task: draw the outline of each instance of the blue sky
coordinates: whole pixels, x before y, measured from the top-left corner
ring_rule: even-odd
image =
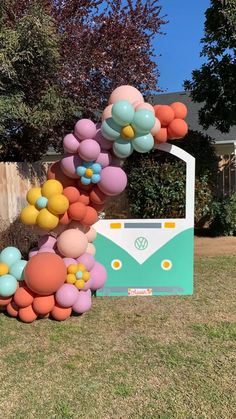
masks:
[[[163,36],[158,36],[155,42],[155,52],[163,56],[158,57],[158,67],[160,72],[159,87],[168,92],[181,91],[184,80],[191,78],[191,73],[193,69],[199,68],[203,61],[199,56],[201,48],[200,40],[204,32],[204,22],[205,18],[204,13],[210,4],[210,0],[161,0],[160,3],[162,6],[162,15],[167,14],[167,19],[169,23],[163,26],[163,31],[167,34]]]

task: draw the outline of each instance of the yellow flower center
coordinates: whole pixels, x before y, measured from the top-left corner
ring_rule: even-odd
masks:
[[[85,175],[90,178],[91,177],[93,176],[93,170],[89,168],[87,168],[85,172]]]
[[[128,140],[132,140],[134,138],[135,134],[135,132],[132,126],[130,125],[126,125],[128,126],[123,127],[121,131],[122,136],[126,139]]]
[[[9,269],[8,265],[4,263],[0,263],[0,276],[4,275],[9,273]]]

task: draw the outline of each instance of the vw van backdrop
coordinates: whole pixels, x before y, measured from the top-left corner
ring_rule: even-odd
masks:
[[[178,147],[170,144],[164,143],[155,147],[161,151],[171,154],[184,161],[186,166],[185,217],[176,219],[124,219],[100,220],[94,225],[98,233],[96,241],[97,257],[100,262],[106,266],[108,273],[108,278],[104,287],[96,293],[100,296],[155,295],[189,295],[193,293],[193,278],[194,212],[194,194],[195,160],[191,155]]]

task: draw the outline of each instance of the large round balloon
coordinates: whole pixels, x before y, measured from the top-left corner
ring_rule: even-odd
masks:
[[[142,95],[139,90],[132,86],[128,85],[123,85],[118,87],[111,93],[108,104],[113,104],[118,101],[125,100],[126,100],[133,104],[133,103],[138,102],[144,102],[143,96]]]
[[[99,184],[98,185],[99,189],[105,194],[110,196],[114,196],[120,194],[125,188],[127,184],[127,178],[126,174],[121,168],[112,166],[111,166],[104,168],[101,174],[101,180]]]
[[[66,257],[77,258],[84,253],[88,244],[88,240],[85,234],[78,230],[70,229],[65,231],[59,236],[59,237],[57,241],[57,246],[60,253]]]
[[[75,136],[81,141],[87,139],[92,139],[95,137],[97,129],[96,130],[96,126],[91,120],[87,119],[81,119],[76,123],[74,131]]]
[[[25,281],[27,285],[31,290],[40,295],[49,295],[54,293],[65,281],[67,272],[66,267],[61,257],[55,254],[51,253],[38,253],[37,255],[32,257],[29,261],[25,269]]]

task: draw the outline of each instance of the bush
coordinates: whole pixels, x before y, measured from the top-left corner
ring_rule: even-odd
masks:
[[[4,220],[0,220],[1,225],[0,238],[0,252],[4,248],[8,246],[13,246],[18,248],[21,252],[24,259],[28,259],[28,254],[30,249],[37,246],[38,237],[34,231],[33,227],[27,226],[21,223],[19,219],[17,218],[8,226]]]
[[[210,227],[211,232],[215,235],[234,236],[236,235],[236,193],[235,193],[229,197],[224,198],[223,200],[214,202],[213,205],[213,215],[214,217]]]

